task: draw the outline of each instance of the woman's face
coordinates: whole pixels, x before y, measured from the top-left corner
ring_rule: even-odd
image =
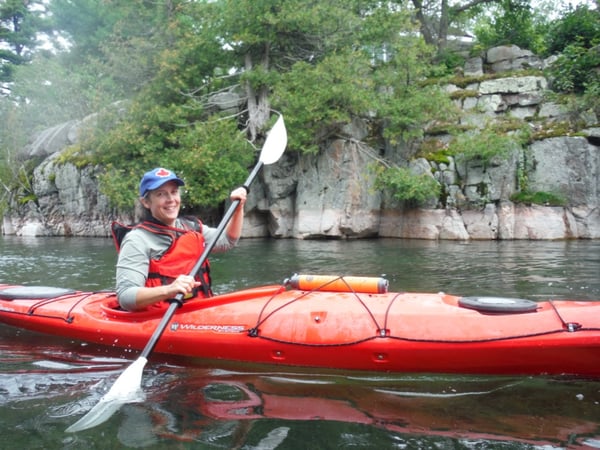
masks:
[[[175,181],[169,181],[158,188],[148,192],[145,197],[141,197],[141,202],[144,207],[150,210],[151,215],[156,219],[168,226],[174,226],[176,220],[179,214],[181,200],[180,196],[179,187]]]

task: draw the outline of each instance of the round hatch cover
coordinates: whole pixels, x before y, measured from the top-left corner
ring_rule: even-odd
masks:
[[[536,310],[539,305],[535,302],[530,300],[514,298],[490,297],[463,297],[458,300],[460,306],[484,312],[518,313],[527,312],[532,312]]]

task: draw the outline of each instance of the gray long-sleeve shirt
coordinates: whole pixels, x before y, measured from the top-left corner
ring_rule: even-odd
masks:
[[[158,258],[169,248],[172,240],[169,236],[150,232],[141,228],[136,228],[127,233],[121,244],[116,269],[116,291],[120,306],[126,310],[135,310],[136,296],[139,289],[145,285],[147,280],[150,260]],[[226,233],[222,233],[212,251],[217,252],[222,252],[230,249],[236,245],[239,240],[231,241]],[[216,235],[217,229],[203,225],[202,232],[207,243],[212,242]],[[174,227],[183,228],[178,218]]]

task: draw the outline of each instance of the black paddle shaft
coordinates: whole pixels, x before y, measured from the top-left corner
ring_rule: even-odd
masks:
[[[182,305],[184,294],[178,293],[171,302],[161,321],[155,330],[153,334],[141,353],[141,357],[147,358],[154,349],[157,343],[177,309]],[[232,202],[226,213],[223,217],[218,227],[214,238],[205,248],[202,254],[192,269],[189,275],[194,276],[206,261],[210,252],[212,251],[218,240],[233,216],[241,200],[237,199]],[[264,164],[262,161],[259,161],[251,172],[243,186],[247,191]]]

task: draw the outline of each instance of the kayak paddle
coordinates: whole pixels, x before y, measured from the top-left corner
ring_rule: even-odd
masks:
[[[94,427],[108,420],[123,404],[142,401],[144,397],[141,387],[142,374],[147,360],[177,309],[182,305],[183,294],[179,293],[171,302],[161,321],[138,358],[119,376],[112,387],[88,413],[66,429],[66,432],[75,432]],[[256,177],[263,165],[273,164],[279,160],[287,145],[287,134],[282,115],[280,116],[270,131],[262,148],[259,160],[243,185],[247,190]],[[204,263],[238,207],[240,200],[234,200],[219,224],[215,237],[205,248],[202,254],[189,274],[193,277]]]

